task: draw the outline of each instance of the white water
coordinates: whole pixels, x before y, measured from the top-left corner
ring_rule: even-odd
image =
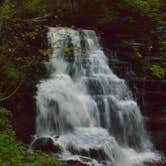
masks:
[[[47,67],[50,74],[49,78],[40,82],[37,87],[38,87],[36,98],[37,106],[36,135],[40,137],[47,136],[51,137],[64,148],[64,153],[60,156],[65,160],[73,158],[81,160],[85,160],[78,154],[72,154],[70,147],[74,148],[78,153],[82,150],[99,149],[104,151],[108,158],[108,160],[103,162],[92,159],[88,164],[101,165],[125,166],[142,165],[144,161],[153,160],[159,160],[159,156],[151,152],[152,145],[144,128],[143,119],[138,106],[136,102],[133,100],[132,95],[124,80],[117,77],[108,66],[107,59],[99,44],[98,39],[94,31],[88,30],[83,30],[79,31],[67,28],[49,28],[48,39],[50,46],[53,50],[52,56],[47,64]],[[73,58],[73,61],[64,59],[68,59]]]

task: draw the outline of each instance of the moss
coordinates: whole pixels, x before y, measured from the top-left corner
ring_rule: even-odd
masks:
[[[3,68],[3,72],[6,76],[7,77],[11,78],[12,79],[17,80],[21,77],[21,73],[13,66],[10,64],[5,64]]]
[[[157,64],[152,64],[154,65],[151,65],[150,69],[152,73],[152,75],[160,79],[162,79],[166,77],[166,68],[164,68],[161,66]]]

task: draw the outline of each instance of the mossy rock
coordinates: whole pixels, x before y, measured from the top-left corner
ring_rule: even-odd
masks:
[[[64,59],[68,61],[69,62],[74,62],[75,59],[74,54],[74,47],[67,47],[69,48],[64,48],[63,51]]]

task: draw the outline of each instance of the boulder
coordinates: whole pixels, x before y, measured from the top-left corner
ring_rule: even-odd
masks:
[[[50,137],[40,137],[36,139],[32,144],[32,146],[34,150],[40,150],[46,153],[62,153],[62,148],[59,144],[55,143],[55,141]]]
[[[145,162],[144,165],[147,166],[165,166],[166,165],[166,161],[162,161],[156,162],[158,161],[154,161],[150,162]]]
[[[78,160],[67,160],[64,165],[65,166],[90,166],[90,164],[83,162],[82,162]]]
[[[111,161],[110,157],[106,154],[102,148],[97,148],[83,149],[84,148],[79,149],[79,150],[72,146],[71,145],[68,149],[72,154],[77,155],[75,154],[91,158],[96,160],[100,162],[103,161]]]

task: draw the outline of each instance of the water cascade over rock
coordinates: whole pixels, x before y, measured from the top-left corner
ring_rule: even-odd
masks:
[[[109,67],[106,57],[100,45],[97,37],[94,31],[90,30],[75,30],[68,28],[49,28],[48,37],[48,42],[53,51],[50,61],[46,64],[49,74],[49,78],[41,81],[37,86],[38,89],[36,97],[37,105],[36,132],[36,138],[34,142],[42,138],[50,138],[61,147],[63,152],[61,152],[60,157],[65,160],[79,160],[79,161],[90,165],[113,166],[123,166],[143,165],[144,162],[151,160],[158,160],[160,157],[151,151],[153,147],[144,128],[143,118],[137,104],[133,99],[132,94],[125,82],[125,80],[118,78]]]

